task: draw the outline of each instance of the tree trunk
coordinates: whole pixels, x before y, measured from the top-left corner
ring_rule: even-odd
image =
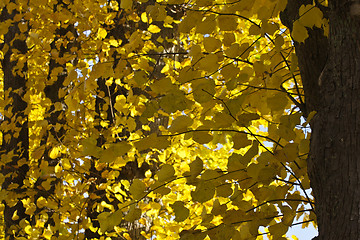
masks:
[[[342,1],[329,1],[331,10],[329,17],[330,22],[329,51],[328,61],[320,79],[320,93],[321,99],[318,103],[317,114],[312,124],[311,152],[308,163],[308,171],[316,201],[316,212],[319,228],[319,239],[329,240],[336,239],[359,239],[360,231],[360,114],[360,16],[350,16],[350,7]]]
[[[17,22],[15,22],[8,28],[8,32],[4,36],[4,40],[0,47],[4,54],[1,64],[4,76],[4,98],[6,105],[2,111],[4,120],[1,124],[1,130],[3,133],[3,139],[1,149],[1,164],[0,162],[1,174],[5,177],[1,187],[2,188],[1,195],[7,195],[3,202],[5,206],[4,212],[5,232],[7,239],[13,239],[23,230],[18,227],[20,220],[25,219],[29,220],[29,216],[25,213],[25,209],[21,200],[24,198],[27,187],[23,184],[29,169],[27,162],[29,155],[28,149],[29,145],[28,130],[28,122],[26,110],[28,106],[24,99],[25,94],[27,90],[26,81],[27,63],[18,64],[19,59],[26,54],[27,48],[25,40],[26,36],[20,33]],[[6,20],[13,19],[18,12],[14,10],[10,14],[8,10],[5,6],[0,13],[0,22],[5,22]]]
[[[349,1],[331,0],[329,4],[329,18],[330,32],[327,41],[321,40],[323,44],[319,44],[321,37],[315,34],[313,30],[309,30],[309,37],[304,44],[295,44],[308,108],[305,116],[312,110],[318,111],[311,123],[312,130],[310,152],[308,160],[308,172],[316,203],[315,208],[319,233],[317,240],[348,239],[359,239],[360,233],[360,111],[360,62],[360,16],[352,11],[353,3]],[[290,0],[286,11],[292,13],[282,16],[283,23],[291,28],[290,23],[297,19],[296,15],[300,4],[296,1]],[[328,54],[324,67],[324,51]],[[310,90],[308,86],[313,86]],[[319,69],[323,70],[320,74]]]

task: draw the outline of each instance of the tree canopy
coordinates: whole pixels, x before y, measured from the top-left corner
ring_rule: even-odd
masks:
[[[297,18],[285,27],[280,19],[287,6],[287,0],[64,0],[2,0],[0,17],[1,97],[1,130],[2,138],[0,182],[2,186],[0,196],[4,213],[6,235],[10,239],[219,239],[287,239],[285,235],[293,224],[316,225],[314,202],[307,173],[307,160],[311,133],[309,123],[317,112],[307,109],[294,43],[304,43],[311,31],[319,31],[325,39],[329,33],[329,22],[324,10],[328,1],[306,1],[298,7]]]

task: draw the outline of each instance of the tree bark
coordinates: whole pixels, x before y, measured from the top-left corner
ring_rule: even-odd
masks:
[[[329,1],[330,7],[330,16],[329,53],[328,60],[321,77],[320,93],[321,101],[317,103],[317,114],[312,124],[312,130],[311,149],[308,164],[308,171],[316,201],[316,212],[319,229],[319,239],[329,240],[336,239],[358,239],[360,235],[360,136],[360,93],[360,16],[350,16],[350,6],[342,1]]]
[[[329,18],[330,32],[326,45],[312,44],[320,39],[313,30],[309,30],[309,37],[304,44],[295,43],[307,103],[308,111],[316,110],[317,114],[311,122],[312,132],[310,150],[308,161],[308,172],[315,199],[315,205],[319,234],[316,240],[359,239],[360,233],[360,111],[360,53],[360,16],[352,11],[353,2],[349,1],[331,0],[329,4]],[[328,53],[324,67],[324,50]],[[289,0],[289,4],[296,4],[296,1]],[[284,15],[282,19],[284,24],[289,23],[284,21]],[[311,90],[306,86],[314,86]],[[317,45],[323,51],[319,51]]]
[[[4,36],[4,40],[0,47],[4,54],[4,58],[0,60],[4,76],[4,98],[6,106],[4,107],[3,115],[4,121],[1,122],[1,130],[3,133],[3,137],[1,149],[1,173],[5,178],[2,184],[1,195],[7,195],[3,202],[5,206],[4,212],[5,236],[9,239],[13,239],[23,230],[18,227],[20,220],[25,219],[29,220],[29,216],[25,213],[25,209],[21,200],[24,198],[27,188],[24,184],[24,180],[29,170],[29,166],[27,163],[29,156],[28,146],[29,147],[28,117],[26,111],[28,104],[23,100],[27,89],[26,82],[27,63],[18,64],[19,58],[27,53],[27,47],[24,34],[21,34],[17,24],[19,22],[14,22],[9,26],[8,31]],[[10,12],[5,6],[1,11],[0,18],[1,23],[12,18],[19,12],[14,10]]]

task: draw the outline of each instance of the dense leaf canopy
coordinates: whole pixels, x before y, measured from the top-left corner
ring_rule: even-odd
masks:
[[[326,37],[329,25],[318,5],[303,5],[291,31],[280,23],[279,14],[286,8],[287,0],[87,0],[2,0],[0,30],[2,98],[1,102],[3,146],[1,154],[1,194],[2,206],[12,223],[5,228],[9,235],[22,239],[142,239],[239,239],[286,239],[285,234],[294,223],[316,224],[306,165],[310,134],[308,124],[314,113],[306,115],[302,85],[292,41],[304,42],[310,28],[321,28]]]

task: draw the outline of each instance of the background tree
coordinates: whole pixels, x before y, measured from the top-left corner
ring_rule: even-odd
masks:
[[[318,239],[358,238],[359,224],[357,149],[357,95],[359,75],[359,18],[356,3],[333,0],[319,2],[290,0],[192,1],[177,0],[153,1],[112,0],[28,1],[2,1],[0,31],[1,41],[2,115],[1,184],[6,239],[153,239],[262,239],[264,235],[274,239],[286,239],[285,234],[292,225],[302,224],[304,228],[310,224],[320,227]],[[315,201],[310,190],[310,179],[314,191]]]

